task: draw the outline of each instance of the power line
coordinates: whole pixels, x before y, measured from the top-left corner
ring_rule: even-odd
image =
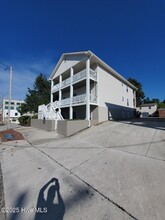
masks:
[[[10,66],[0,62],[0,64],[2,67],[3,65],[5,70],[10,69]]]

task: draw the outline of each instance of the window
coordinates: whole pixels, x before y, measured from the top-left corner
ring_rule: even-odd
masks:
[[[18,116],[18,113],[15,113],[15,116]]]
[[[128,86],[126,86],[126,92],[128,92]]]
[[[21,109],[18,107],[15,109],[18,111]]]
[[[5,101],[5,104],[9,104],[9,102],[7,101]]]
[[[151,106],[149,106],[149,109],[151,109]]]
[[[17,105],[20,105],[20,103],[17,103]]]
[[[8,109],[8,106],[5,106],[5,109]]]
[[[129,99],[127,99],[127,106],[129,106]]]
[[[10,109],[13,110],[14,110],[14,106],[11,106]]]
[[[14,102],[11,102],[11,105],[14,105]]]

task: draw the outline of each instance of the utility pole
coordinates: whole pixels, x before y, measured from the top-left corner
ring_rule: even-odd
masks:
[[[3,105],[4,97],[5,93],[2,93],[2,106],[1,104],[2,110],[2,124],[4,124],[4,103]]]
[[[12,66],[10,66],[10,77],[9,90],[9,100],[8,113],[8,118],[7,129],[11,128],[10,127],[10,114],[11,102],[11,98],[12,84]]]
[[[12,84],[12,73],[13,69],[11,65],[10,66],[3,63],[0,63],[2,65],[5,67],[5,71],[8,70],[10,70],[10,75],[9,90],[9,99],[8,112],[8,116],[7,129],[9,129],[10,125],[10,114],[11,102],[11,98]]]

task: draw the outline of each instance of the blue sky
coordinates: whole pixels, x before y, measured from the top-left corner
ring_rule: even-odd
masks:
[[[41,72],[49,77],[53,68],[63,52],[68,52],[90,50],[127,79],[129,77],[133,77],[142,83],[146,97],[153,98],[165,99],[165,0],[65,0],[0,0],[0,63],[4,63],[13,66],[13,80],[12,99],[24,99],[27,91],[27,87],[32,87],[35,77]],[[5,93],[8,97],[9,71],[4,71],[3,65],[0,65],[0,94]]]

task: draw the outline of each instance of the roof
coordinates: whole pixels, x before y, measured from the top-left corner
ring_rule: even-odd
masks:
[[[140,107],[144,107],[155,106],[156,105],[157,107],[157,103],[147,103],[140,105]]]
[[[62,55],[60,59],[57,64],[53,70],[51,75],[50,78],[50,80],[58,69],[60,65],[65,58],[66,56],[79,55],[86,55],[86,56],[91,58],[95,61],[101,66],[103,67],[115,77],[123,82],[132,88],[132,89],[137,90],[138,90],[137,88],[122,76],[116,71],[108,65],[93,53],[90,51],[80,51],[80,52],[64,53]]]

